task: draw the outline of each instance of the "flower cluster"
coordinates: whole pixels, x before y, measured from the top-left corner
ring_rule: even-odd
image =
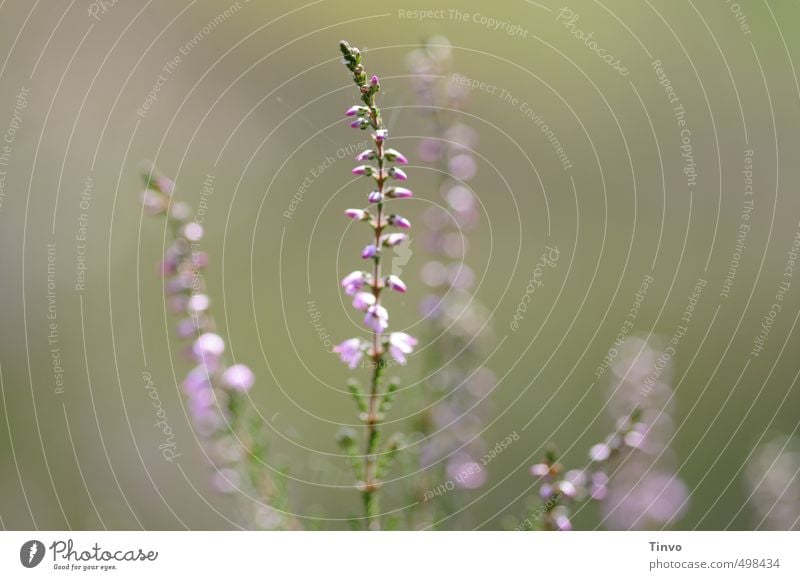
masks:
[[[246,394],[255,384],[255,375],[248,366],[240,363],[228,365],[225,360],[226,341],[217,333],[215,320],[211,313],[211,300],[205,290],[204,271],[208,264],[208,255],[199,249],[204,233],[203,225],[191,219],[189,204],[173,200],[174,182],[148,166],[143,172],[146,189],[141,194],[142,205],[149,215],[166,215],[172,236],[158,270],[162,276],[169,309],[179,317],[175,330],[176,334],[185,344],[184,353],[195,366],[187,373],[182,385],[193,426],[204,443],[215,470],[211,483],[222,493],[237,493],[252,500],[248,506],[247,525],[264,529],[293,527],[295,522],[276,509],[283,503],[281,488],[264,472],[266,449],[263,430],[253,413],[248,413]]]
[[[440,36],[430,38],[423,46],[408,53],[407,62],[420,114],[430,121],[432,132],[419,143],[419,158],[438,167],[438,186],[442,205],[428,208],[423,217],[426,228],[422,243],[429,258],[422,268],[422,281],[430,290],[419,305],[426,320],[428,352],[424,386],[419,407],[427,410],[420,414],[417,427],[421,437],[419,461],[422,472],[412,494],[419,500],[426,490],[455,473],[471,472],[468,467],[484,454],[487,446],[480,435],[492,410],[486,397],[496,383],[494,372],[481,364],[493,342],[489,311],[479,300],[473,290],[476,276],[465,260],[469,245],[469,233],[480,225],[479,202],[467,183],[476,175],[477,165],[472,152],[477,145],[477,132],[462,121],[468,102],[468,88],[456,82],[452,70],[452,51],[448,39]],[[428,528],[442,516],[433,501],[416,503],[414,527]],[[486,469],[470,477],[455,477],[459,489],[476,489],[486,482]],[[448,503],[452,505],[468,497],[448,497]]]
[[[531,474],[539,479],[541,499],[549,506],[539,520],[539,529],[571,530],[570,508],[573,503],[589,499],[601,502],[604,520],[611,529],[643,529],[671,524],[684,514],[688,499],[688,490],[674,472],[674,456],[666,446],[673,432],[669,411],[673,398],[669,383],[669,364],[662,362],[657,365],[657,351],[641,339],[632,336],[619,347],[620,356],[612,367],[612,376],[616,379],[606,407],[617,419],[616,430],[589,450],[589,463],[584,469],[568,471],[561,477],[561,467],[556,461],[555,453],[551,451],[543,462],[531,467]]]
[[[362,312],[364,324],[371,333],[371,341],[356,337],[344,341],[333,349],[351,369],[357,367],[366,354],[373,370],[368,393],[363,393],[354,382],[351,387],[366,427],[364,462],[355,465],[361,479],[359,486],[364,499],[367,529],[380,529],[376,493],[380,485],[380,474],[388,466],[379,460],[378,427],[389,400],[396,389],[396,381],[392,381],[388,389],[382,392],[382,378],[387,355],[403,365],[418,343],[415,338],[403,332],[387,333],[390,315],[382,302],[384,289],[404,294],[407,285],[396,275],[384,275],[381,268],[381,259],[384,249],[396,246],[407,240],[407,234],[399,230],[408,230],[411,224],[404,216],[386,212],[385,205],[388,201],[409,198],[413,192],[397,183],[406,181],[407,175],[400,166],[408,164],[407,158],[397,150],[388,147],[388,132],[383,123],[380,111],[376,104],[376,96],[380,90],[380,82],[377,76],[368,77],[362,65],[360,50],[343,41],[339,44],[344,63],[351,72],[362,102],[348,109],[346,115],[353,118],[350,124],[353,128],[371,131],[374,147],[359,154],[355,160],[361,164],[352,169],[352,174],[366,177],[370,182],[370,192],[367,198],[369,207],[348,209],[345,213],[350,219],[364,223],[371,228],[371,239],[361,253],[362,259],[372,261],[371,270],[356,270],[343,278],[342,287],[352,299],[353,307]],[[348,435],[339,439],[349,453],[353,452],[352,438]],[[385,453],[391,457],[398,447],[396,438],[391,440]]]
[[[752,459],[747,463],[746,480],[750,491],[748,500],[755,512],[757,522],[754,529],[782,530],[800,530],[800,464],[800,440],[793,436],[779,436],[756,447]]]

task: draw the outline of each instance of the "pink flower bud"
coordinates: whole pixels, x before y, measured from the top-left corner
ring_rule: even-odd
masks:
[[[380,129],[375,131],[374,138],[377,142],[381,142],[385,141],[388,137],[388,130],[384,129]]]
[[[345,215],[350,218],[356,220],[364,220],[368,218],[368,214],[365,210],[361,209],[348,209],[345,211]]]
[[[357,175],[372,175],[374,168],[371,166],[365,165],[361,165],[352,169],[352,174]]]
[[[392,215],[389,219],[389,223],[395,226],[400,228],[407,229],[411,228],[411,224],[409,220],[399,215]]]
[[[407,175],[401,168],[394,167],[389,170],[389,175],[393,177],[398,180],[403,181],[407,180]]]
[[[360,153],[355,159],[357,161],[364,161],[374,159],[376,155],[374,151],[370,149],[369,149]]]
[[[378,203],[382,201],[383,201],[383,194],[379,191],[372,191],[369,195],[367,200],[371,203]]]
[[[358,310],[365,311],[370,307],[374,305],[376,301],[375,297],[372,293],[364,292],[358,292],[354,297],[352,304],[354,308]]]
[[[392,247],[397,245],[401,243],[407,239],[406,234],[402,233],[392,233],[385,236],[382,236],[383,244],[388,247]]]
[[[386,285],[393,290],[403,293],[406,292],[407,288],[406,284],[396,275],[389,275],[386,280]]]
[[[366,246],[362,252],[362,259],[368,259],[373,258],[377,253],[377,249],[374,243]]]
[[[399,199],[409,198],[413,196],[413,192],[411,190],[401,187],[395,187],[386,192],[386,194],[389,197]]]
[[[379,84],[379,78],[375,75],[373,75],[370,80],[370,84],[374,87],[377,87]]]
[[[350,117],[354,116],[360,112],[362,108],[363,107],[357,106],[351,106],[346,112],[346,116]]]
[[[399,164],[404,165],[408,163],[408,161],[406,157],[398,151],[394,149],[388,149],[383,153],[387,160],[392,161]]]
[[[226,369],[222,376],[222,382],[224,386],[232,390],[239,391],[247,391],[252,387],[255,381],[255,375],[246,365],[240,364],[236,364]]]

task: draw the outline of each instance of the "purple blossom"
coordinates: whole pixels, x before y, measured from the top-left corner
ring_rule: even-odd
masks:
[[[364,108],[359,106],[352,106],[345,112],[346,116],[350,117],[354,116],[363,112]]]
[[[213,360],[222,355],[225,349],[225,345],[224,341],[218,334],[212,333],[204,333],[197,338],[192,349],[195,356],[200,363],[208,359]]]
[[[236,364],[226,369],[222,376],[222,382],[224,386],[236,391],[247,391],[252,387],[255,381],[255,376],[249,367],[243,364]]]
[[[368,244],[363,250],[361,255],[363,259],[369,259],[374,257],[377,253],[377,248],[375,244]]]
[[[389,341],[389,350],[390,354],[399,364],[406,364],[406,355],[411,354],[411,353],[418,342],[415,338],[408,334],[403,332],[395,332],[390,334]]]
[[[396,275],[391,275],[386,278],[386,286],[395,291],[403,293],[406,292],[407,288],[406,284]]]
[[[390,161],[402,165],[408,164],[408,160],[403,154],[398,151],[394,149],[386,149],[384,152],[384,156]]]
[[[348,209],[344,212],[346,216],[358,221],[367,219],[369,214],[365,210],[361,209]]]
[[[386,193],[387,196],[392,198],[399,199],[409,198],[413,196],[413,192],[407,188],[401,187],[394,187],[389,189]]]
[[[367,281],[365,272],[360,271],[353,271],[344,278],[342,279],[341,284],[347,295],[353,295],[363,287]]]
[[[353,307],[357,309],[362,311],[366,311],[370,307],[374,305],[376,301],[374,294],[366,292],[359,292],[354,296],[353,303]]]
[[[349,368],[353,369],[357,367],[364,353],[363,343],[361,339],[357,338],[353,338],[344,341],[332,349],[339,355],[342,361],[348,364]]]
[[[397,227],[404,229],[411,229],[411,224],[409,220],[402,216],[396,214],[389,217],[389,223]]]
[[[360,162],[375,159],[376,155],[374,150],[369,149],[362,152],[354,158],[355,160]]]
[[[394,167],[389,170],[389,175],[394,178],[400,181],[404,181],[408,179],[407,174],[401,169],[397,167]]]
[[[357,175],[372,175],[374,172],[374,167],[367,165],[361,165],[357,166],[351,170],[352,174]]]
[[[407,239],[407,235],[403,233],[392,233],[381,237],[383,245],[388,247],[392,247],[398,245]]]
[[[364,320],[364,324],[375,332],[380,333],[384,331],[388,328],[388,311],[383,306],[376,304],[367,309]]]

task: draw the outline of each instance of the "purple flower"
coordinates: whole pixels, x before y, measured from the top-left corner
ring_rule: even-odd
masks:
[[[356,129],[361,128],[366,126],[366,120],[360,117],[350,123],[350,127]]]
[[[406,333],[400,332],[393,332],[389,338],[389,350],[390,354],[399,364],[406,364],[406,355],[410,354],[418,343],[417,339]]]
[[[364,320],[364,324],[375,332],[380,333],[388,328],[388,312],[383,306],[376,304],[367,309]]]
[[[383,201],[383,194],[379,191],[375,190],[370,193],[368,197],[368,201],[371,203],[378,203],[382,201]]]
[[[332,349],[339,355],[342,361],[348,364],[349,368],[353,369],[357,367],[364,353],[363,343],[361,339],[357,338],[353,338],[344,341]]]
[[[387,160],[403,165],[408,164],[408,160],[403,154],[398,151],[394,149],[388,149],[383,153]]]
[[[190,241],[199,241],[203,236],[204,232],[203,227],[199,224],[194,222],[190,222],[184,226],[183,231],[183,235]]]
[[[362,259],[369,259],[374,257],[377,253],[377,249],[375,244],[369,244],[363,249],[362,254]]]
[[[346,116],[351,117],[356,115],[362,113],[364,108],[360,106],[352,106],[345,112]]]
[[[246,391],[251,388],[255,381],[255,375],[245,364],[236,364],[226,369],[222,376],[222,381],[224,385],[230,389],[237,391]]]
[[[356,220],[366,220],[369,214],[365,210],[361,209],[348,209],[345,211],[345,215],[350,218]]]
[[[406,284],[396,275],[391,275],[386,278],[386,286],[395,291],[403,293],[406,292],[407,288]]]
[[[383,245],[388,247],[392,247],[398,245],[407,239],[407,235],[403,233],[392,233],[381,237]]]
[[[195,294],[190,297],[187,306],[187,311],[193,314],[195,314],[206,311],[210,305],[210,301],[209,297],[205,294]]]
[[[400,181],[404,181],[408,178],[406,173],[402,169],[394,167],[389,170],[389,175],[396,179]]]
[[[375,75],[373,75],[370,80],[370,84],[374,87],[378,86],[379,84],[379,78]]]
[[[222,355],[225,349],[225,344],[223,339],[218,335],[214,333],[204,333],[197,338],[192,348],[193,353],[200,363],[207,359],[213,360]]]
[[[360,165],[352,169],[352,174],[357,175],[372,175],[374,171],[374,167],[367,165]]]
[[[375,131],[374,139],[378,142],[382,142],[386,140],[388,137],[388,130],[384,129],[380,129]]]
[[[409,220],[399,215],[396,214],[389,217],[389,223],[397,227],[405,229],[408,229],[412,226]]]
[[[386,193],[386,195],[392,198],[400,199],[409,198],[413,196],[413,192],[407,188],[401,187],[395,187],[389,189]]]
[[[529,471],[533,476],[538,477],[543,477],[549,474],[550,470],[549,466],[544,463],[540,463],[532,466]]]
[[[360,271],[353,271],[340,281],[342,286],[345,290],[346,294],[353,295],[361,289],[366,282],[365,272]]]
[[[353,307],[359,310],[364,311],[375,304],[376,300],[375,296],[371,293],[365,292],[359,292],[354,296],[353,303]]]
[[[374,159],[376,155],[374,151],[369,149],[362,152],[356,156],[355,160],[361,162],[359,161],[364,161]]]

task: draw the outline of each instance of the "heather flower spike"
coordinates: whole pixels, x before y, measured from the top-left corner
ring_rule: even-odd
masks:
[[[173,196],[175,185],[171,179],[160,175],[149,164],[143,171],[146,191],[140,196],[146,213],[166,216],[172,236],[159,270],[163,278],[168,304],[181,316],[175,332],[186,344],[186,353],[195,366],[187,374],[182,384],[190,419],[216,470],[211,479],[219,491],[259,499],[257,503],[249,499],[246,506],[247,527],[277,529],[298,528],[297,522],[283,511],[272,509],[283,505],[275,482],[265,468],[266,430],[248,404],[246,393],[255,385],[255,375],[249,367],[241,363],[228,366],[225,359],[227,342],[218,333],[211,311],[212,301],[206,292],[203,272],[208,264],[208,255],[198,247],[204,235],[203,225],[191,219],[191,208],[184,202],[175,202]],[[354,276],[349,284],[359,284]]]
[[[388,131],[384,127],[375,96],[381,91],[378,76],[368,76],[363,67],[361,51],[342,40],[340,44],[344,64],[350,71],[359,90],[361,104],[350,107],[345,114],[354,118],[350,127],[371,130],[374,147],[359,154],[356,158],[357,162],[371,161],[371,165],[358,165],[351,172],[356,175],[370,178],[370,192],[366,199],[372,205],[369,210],[348,209],[345,213],[349,218],[367,223],[371,229],[370,242],[362,249],[361,258],[372,261],[372,273],[354,271],[341,281],[346,294],[353,296],[353,307],[365,313],[363,321],[370,333],[370,341],[354,338],[346,340],[333,349],[351,369],[358,366],[364,356],[369,357],[371,373],[368,391],[364,392],[353,382],[348,387],[356,400],[366,430],[363,457],[358,457],[353,436],[341,437],[340,442],[353,459],[365,508],[366,529],[381,529],[377,494],[381,484],[380,479],[399,447],[398,438],[391,438],[384,449],[379,448],[379,426],[390,399],[397,388],[397,382],[393,380],[384,389],[383,380],[387,354],[402,364],[418,342],[406,333],[384,334],[389,324],[389,314],[382,302],[382,289],[387,288],[400,292],[406,292],[406,285],[396,276],[383,277],[381,270],[381,248],[398,245],[407,238],[406,234],[388,231],[389,227],[410,228],[410,221],[396,215],[386,215],[384,205],[388,199],[400,199],[412,196],[411,191],[404,188],[386,186],[388,179],[407,180],[407,174],[393,164],[407,164],[407,158],[396,150],[387,148]]]

